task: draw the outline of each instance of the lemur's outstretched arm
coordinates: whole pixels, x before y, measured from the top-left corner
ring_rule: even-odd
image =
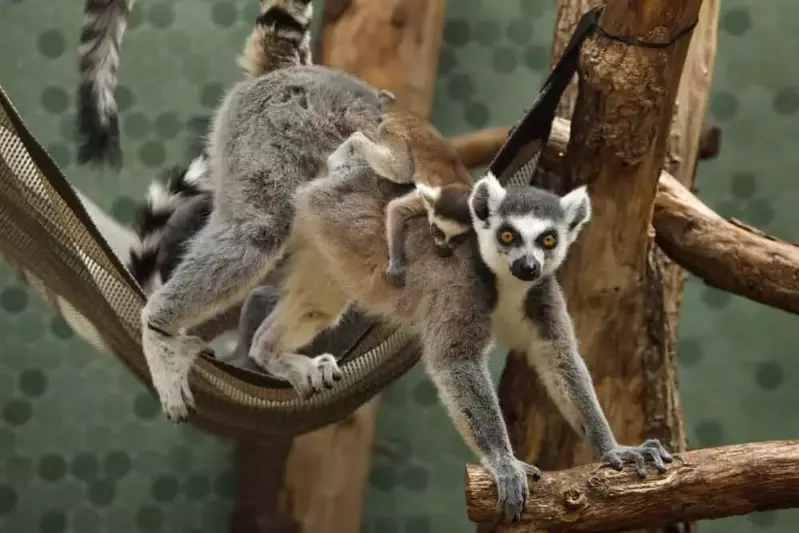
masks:
[[[490,330],[490,321],[477,319],[470,322],[469,317],[461,316],[444,317],[439,316],[429,326],[424,337],[423,357],[428,372],[436,386],[441,400],[463,439],[481,459],[482,464],[493,474],[497,485],[499,509],[506,520],[518,519],[528,493],[527,475],[536,480],[540,479],[541,471],[536,467],[518,460],[513,454],[506,426],[499,406],[498,399],[487,368],[486,358],[494,347]]]
[[[639,475],[644,478],[647,474],[646,459],[651,459],[659,471],[665,471],[664,462],[671,462],[672,457],[656,439],[647,440],[640,446],[623,446],[617,442],[600,405],[588,370],[579,352],[576,337],[563,294],[556,280],[552,277],[543,280],[528,293],[525,305],[527,315],[536,325],[540,338],[527,350],[527,356],[537,370],[547,390],[575,431],[586,439],[597,457],[620,470],[624,462],[634,462]]]
[[[406,269],[404,243],[405,225],[409,218],[426,213],[427,209],[423,199],[417,189],[406,195],[391,201],[386,208],[386,235],[389,253],[389,263],[386,273],[390,282],[397,286],[403,286]]]

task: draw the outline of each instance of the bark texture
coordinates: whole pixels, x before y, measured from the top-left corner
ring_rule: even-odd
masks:
[[[235,533],[356,533],[360,531],[363,495],[368,476],[378,402],[376,397],[345,420],[288,441],[277,441],[266,443],[241,443],[237,452],[238,474],[237,499],[230,530]],[[399,105],[425,117],[430,111],[443,28],[444,0],[338,0],[325,2],[324,23],[314,61],[349,72],[377,87],[393,91]]]
[[[653,255],[654,242],[650,223],[659,174],[664,160],[680,78],[691,38],[687,35],[667,48],[655,49],[625,44],[598,34],[586,40],[581,50],[579,85],[566,160],[568,165],[561,185],[564,191],[583,183],[588,184],[595,213],[559,275],[574,320],[581,351],[591,371],[598,396],[618,441],[633,444],[654,436],[676,451],[684,448],[684,440],[676,404],[676,389],[672,368],[661,273]],[[511,352],[500,383],[500,399],[517,456],[550,471],[596,460],[583,441],[570,429],[521,355]],[[608,33],[653,42],[666,41],[696,20],[702,1],[690,0],[684,2],[608,0],[598,23]]]
[[[536,484],[534,494],[528,501],[520,522],[506,530],[513,533],[534,532],[605,533],[665,525],[673,522],[712,519],[766,510],[799,507],[799,441],[776,441],[696,450],[679,454],[666,474],[652,474],[644,480],[640,480],[629,471],[619,472],[595,463],[549,474]],[[496,488],[490,475],[480,465],[466,465],[467,511],[470,519],[479,523],[493,519],[496,499]]]

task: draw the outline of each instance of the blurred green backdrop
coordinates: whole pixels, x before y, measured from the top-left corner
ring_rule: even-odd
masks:
[[[0,531],[7,533],[72,533],[156,531],[187,533],[225,531],[234,482],[230,445],[189,428],[172,426],[163,419],[154,400],[113,360],[86,347],[61,320],[18,284],[12,268],[0,261]],[[255,0],[142,0],[135,8],[123,49],[119,91],[126,165],[120,176],[102,175],[74,165],[74,90],[77,81],[76,50],[83,2],[54,2],[47,0],[0,0],[0,80],[26,121],[74,183],[122,222],[128,222],[149,181],[169,166],[189,162],[197,135],[226,85],[239,75],[234,62],[258,8]],[[799,138],[799,70],[792,68],[799,37],[799,2],[774,0],[755,6],[755,0],[723,0],[710,118],[724,129],[722,157],[699,166],[700,197],[724,215],[736,217],[784,238],[799,238],[799,188],[795,187],[799,156],[792,143]],[[795,317],[722,293],[690,278],[686,291],[678,353],[683,404],[692,447],[799,436],[799,387],[789,385],[799,381]],[[530,102],[546,73],[556,0],[450,0],[432,118],[445,135],[513,122]],[[430,382],[416,369],[383,394],[376,439],[393,447],[393,456],[375,454],[366,498],[364,532],[469,531],[463,503],[463,461],[471,457],[443,413]],[[798,531],[799,512],[760,513],[701,524],[702,532]],[[503,363],[494,361],[495,374]]]

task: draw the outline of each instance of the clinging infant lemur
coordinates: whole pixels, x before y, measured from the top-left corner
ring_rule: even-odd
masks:
[[[405,224],[410,217],[426,213],[431,233],[435,241],[437,253],[442,257],[451,256],[455,248],[463,242],[472,226],[468,206],[468,199],[473,184],[471,176],[453,148],[427,120],[408,111],[395,108],[385,113],[377,130],[377,142],[372,141],[361,131],[354,132],[329,156],[327,164],[332,173],[342,166],[349,164],[353,156],[360,156],[379,176],[397,183],[412,183],[416,186],[413,191],[390,202],[386,208],[386,235],[389,253],[389,263],[386,273],[388,280],[396,286],[403,286],[407,267],[403,244]]]

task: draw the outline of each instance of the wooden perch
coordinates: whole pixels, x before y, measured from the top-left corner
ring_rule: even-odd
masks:
[[[663,172],[660,177],[653,217],[656,233],[656,242],[671,259],[712,286],[785,311],[799,314],[799,246],[773,237],[733,219],[726,219],[718,215],[671,176]]]
[[[676,522],[712,519],[766,510],[799,507],[799,441],[775,441],[695,450],[679,454],[664,475],[653,472],[641,481],[630,468],[620,472],[595,463],[555,472],[545,472],[540,482],[531,482],[530,495],[520,522],[504,529],[509,533],[534,532],[604,533],[662,526]],[[480,466],[469,464],[466,469],[467,516],[475,523],[495,521],[496,489],[491,475]]]
[[[667,172],[662,171],[659,178],[652,223],[655,229],[656,243],[671,259],[709,285],[772,307],[799,314],[799,245],[774,237],[734,219],[726,219],[717,214]],[[492,128],[452,138],[453,146],[469,154],[462,154],[476,166],[486,166],[494,155],[487,155],[490,150],[501,146],[507,134],[507,128]],[[569,141],[570,122],[557,117],[554,122],[550,140],[541,158],[542,166],[556,173],[565,173],[564,153]],[[713,158],[718,152],[718,133],[707,127],[703,136],[712,146],[700,145],[700,158],[703,152]]]

